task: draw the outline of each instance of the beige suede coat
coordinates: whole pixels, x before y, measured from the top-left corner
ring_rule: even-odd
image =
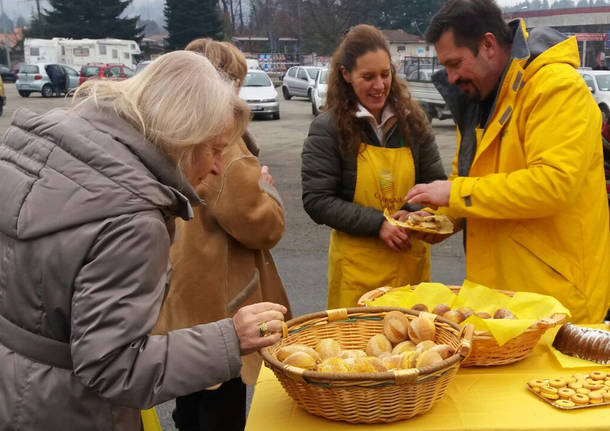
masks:
[[[196,215],[190,222],[176,221],[176,237],[170,253],[173,269],[171,287],[162,308],[154,332],[163,334],[176,329],[189,327],[199,323],[210,322],[231,316],[242,306],[262,301],[269,301],[289,306],[286,294],[269,250],[281,239],[285,228],[283,208],[279,195],[274,187],[260,180],[261,167],[255,155],[259,152],[250,135],[246,134],[244,138],[226,149],[222,160],[223,171],[221,175],[209,175],[196,191],[205,203],[194,210]],[[246,384],[254,384],[261,365],[261,356],[256,353],[243,358],[242,378]]]

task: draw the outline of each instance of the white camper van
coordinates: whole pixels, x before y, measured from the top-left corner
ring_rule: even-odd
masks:
[[[24,42],[24,50],[25,62],[29,64],[40,63],[62,63],[78,68],[88,63],[120,63],[134,69],[137,62],[135,56],[141,53],[138,45],[135,41],[116,39],[67,39],[63,38],[41,39],[26,38]]]

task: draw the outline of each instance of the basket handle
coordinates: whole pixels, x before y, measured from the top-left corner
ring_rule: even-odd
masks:
[[[461,339],[461,345],[459,351],[460,356],[465,359],[470,355],[472,348],[472,338],[474,333],[474,329],[475,329],[474,325],[469,323],[463,326],[460,331],[459,336],[460,341]]]
[[[394,380],[397,385],[408,383],[412,384],[416,382],[420,372],[418,368],[410,368],[407,369],[394,370]]]
[[[536,322],[536,327],[540,328],[545,330],[557,325],[562,324],[567,318],[566,314],[560,313],[554,313],[551,317],[542,319]]]
[[[328,322],[338,321],[342,320],[346,320],[348,317],[348,312],[346,308],[339,308],[341,309],[336,309],[326,310],[327,318]]]

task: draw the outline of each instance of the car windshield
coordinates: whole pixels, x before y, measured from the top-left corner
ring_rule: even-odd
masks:
[[[597,75],[596,77],[597,85],[600,91],[610,91],[610,74],[604,74],[602,75]]]
[[[328,70],[322,70],[321,73],[319,81],[320,84],[327,84],[327,80]]]
[[[315,68],[305,68],[305,69],[310,77],[310,78],[314,80],[317,78],[319,71],[319,69]]]
[[[264,87],[271,86],[272,84],[268,76],[262,73],[247,73],[245,80],[244,87]]]
[[[39,71],[38,66],[34,65],[29,65],[25,64],[27,65],[21,65],[19,69],[19,73],[32,73],[36,74],[40,72]]]
[[[101,67],[97,66],[83,66],[81,69],[81,76],[86,77],[95,76],[99,76]]]

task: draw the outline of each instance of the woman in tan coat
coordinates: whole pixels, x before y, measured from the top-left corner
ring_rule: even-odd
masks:
[[[281,200],[266,167],[261,167],[257,159],[258,149],[248,132],[225,150],[222,156],[222,175],[209,175],[195,190],[206,203],[195,210],[195,219],[188,223],[178,222],[176,239],[171,251],[173,270],[171,288],[161,311],[155,330],[160,333],[232,316],[241,306],[262,301],[271,301],[290,307],[286,294],[269,251],[282,237],[284,230],[284,215]],[[245,425],[246,385],[255,383],[262,361],[257,352],[242,358],[242,376],[212,388],[177,399],[174,420],[181,431],[221,429],[226,431],[243,430]],[[190,43],[185,49],[204,54],[221,72],[229,76],[238,91],[247,71],[244,55],[230,43],[199,39]]]

